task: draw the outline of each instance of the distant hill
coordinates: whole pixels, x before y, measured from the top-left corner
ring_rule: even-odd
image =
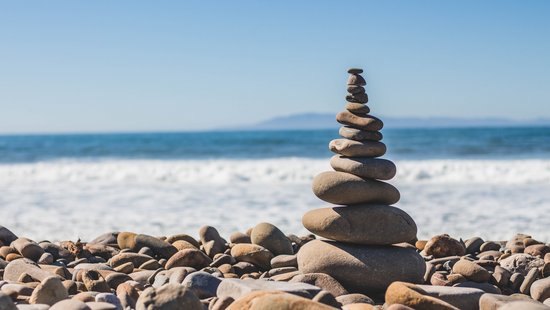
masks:
[[[515,120],[496,118],[482,118],[476,119],[441,117],[415,118],[399,117],[401,118],[391,117],[380,117],[384,122],[386,128],[430,128],[477,127],[498,127],[521,126],[550,126],[550,119],[519,120]],[[340,125],[335,121],[335,114],[305,113],[292,115],[276,117],[248,126],[242,126],[231,129],[250,130],[274,130],[297,129],[331,129],[336,128]]]

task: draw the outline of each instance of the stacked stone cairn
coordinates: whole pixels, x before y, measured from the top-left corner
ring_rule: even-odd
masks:
[[[397,203],[400,197],[399,191],[394,186],[379,180],[389,180],[396,175],[396,167],[391,161],[379,158],[386,153],[386,145],[381,142],[383,122],[370,114],[370,108],[366,105],[368,98],[364,88],[366,81],[361,75],[362,69],[351,68],[347,84],[346,110],[337,114],[336,120],[344,126],[338,131],[343,138],[332,140],[329,145],[330,150],[337,154],[330,161],[333,171],[324,172],[316,176],[313,181],[313,191],[317,197],[336,206],[311,210],[304,215],[302,221],[306,229],[328,240],[314,240],[303,246],[298,254],[298,263],[300,271],[304,273],[325,273],[339,281],[348,291],[370,295],[383,293],[392,282],[399,281],[421,283],[426,267],[423,259],[408,242],[415,241],[417,230],[415,222],[406,212],[391,205]]]

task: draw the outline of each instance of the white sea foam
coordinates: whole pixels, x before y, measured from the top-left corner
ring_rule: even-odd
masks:
[[[202,224],[213,225],[226,235],[235,230],[243,230],[260,221],[269,221],[279,226],[286,232],[305,233],[300,221],[302,214],[309,209],[328,205],[313,196],[310,188],[312,177],[322,171],[330,169],[327,159],[281,158],[257,160],[139,160],[63,161],[0,165],[0,223],[20,234],[33,238],[63,239],[81,237],[88,239],[101,232],[109,230],[129,230],[158,235],[182,232],[195,233]],[[550,160],[447,160],[397,161],[398,175],[390,182],[400,189],[403,199],[396,205],[409,212],[417,222],[420,237],[446,232],[462,237],[477,235],[494,239],[506,239],[516,232],[529,232],[539,239],[550,240],[547,224],[550,218]]]

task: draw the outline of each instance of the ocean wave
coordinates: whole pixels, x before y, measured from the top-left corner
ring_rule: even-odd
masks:
[[[0,185],[7,186],[22,183],[88,182],[124,182],[130,184],[137,183],[208,184],[289,183],[309,183],[316,174],[331,169],[328,159],[286,158],[276,159],[240,160],[114,160],[92,161],[51,161],[35,163],[13,164],[0,165]],[[426,183],[468,183],[511,184],[550,183],[550,160],[535,159],[499,160],[447,160],[397,160],[398,174],[392,182],[399,183],[419,182]]]
[[[95,161],[53,161],[36,163],[0,165],[0,212],[2,216],[0,224],[8,227],[20,235],[40,240],[44,238],[59,240],[82,238],[88,240],[103,232],[112,230],[141,232],[153,235],[180,233],[197,233],[201,225],[214,225],[225,237],[237,230],[244,231],[259,222],[271,222],[287,233],[307,233],[300,220],[303,214],[309,210],[327,205],[311,192],[311,178],[318,173],[330,169],[328,159],[281,158],[265,160],[117,160]],[[550,200],[550,160],[406,160],[396,162],[398,169],[397,177],[390,181],[401,191],[401,200],[395,205],[410,214],[417,222],[419,239],[443,233],[465,238],[477,235],[485,238],[505,240],[520,231],[532,234],[538,240],[550,240],[548,229]]]

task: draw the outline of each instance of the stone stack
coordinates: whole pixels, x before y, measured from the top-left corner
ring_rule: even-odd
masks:
[[[366,105],[368,98],[364,87],[367,81],[361,76],[362,70],[354,68],[347,71],[350,75],[347,83],[346,110],[337,114],[336,120],[343,125],[339,132],[342,138],[330,141],[329,149],[337,154],[331,160],[331,166],[335,171],[322,172],[313,179],[313,191],[320,199],[339,206],[329,207],[311,210],[302,217],[303,224],[310,232],[330,240],[317,240],[309,242],[301,248],[298,254],[299,270],[305,273],[326,273],[338,280],[349,292],[370,293],[381,293],[394,281],[418,283],[422,281],[425,270],[424,259],[413,248],[402,243],[415,241],[417,230],[415,222],[405,211],[389,205],[397,203],[401,195],[394,186],[379,180],[388,180],[394,177],[396,170],[394,163],[389,160],[378,158],[386,153],[386,145],[381,142],[383,122],[370,114],[370,108]]]

